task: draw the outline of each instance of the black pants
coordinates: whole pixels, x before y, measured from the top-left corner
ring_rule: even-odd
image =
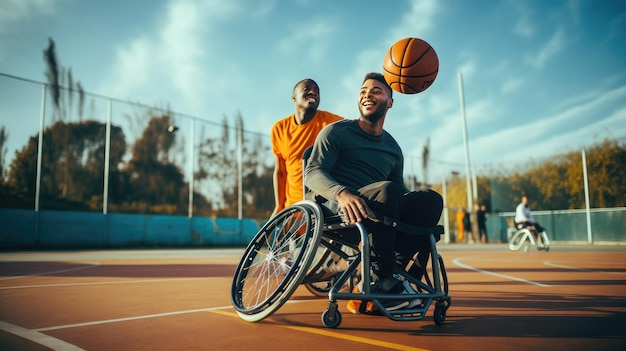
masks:
[[[360,196],[364,198],[370,210],[368,217],[381,220],[383,216],[391,217],[400,222],[420,227],[435,227],[439,221],[443,208],[443,199],[439,194],[431,190],[420,190],[404,194],[404,188],[394,183],[386,181],[371,184],[358,190]],[[415,253],[424,251],[420,264],[424,268],[428,257],[430,246],[429,238],[425,236],[416,236],[400,232],[378,221],[368,219],[365,224],[371,234],[372,272],[380,279],[390,276],[393,268],[396,263],[396,252],[401,256],[411,258]]]
[[[519,222],[521,223],[516,223],[517,228],[520,229],[532,226],[534,226],[535,230],[534,229],[533,233],[537,238],[545,229],[537,222]]]

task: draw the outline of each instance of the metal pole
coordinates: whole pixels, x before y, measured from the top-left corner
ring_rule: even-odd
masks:
[[[588,180],[586,160],[586,154],[584,148],[582,151],[582,163],[583,169],[584,185],[585,195],[586,215],[587,229],[588,239],[588,243],[591,244],[593,243],[592,232],[591,228],[590,207]]]
[[[443,206],[444,228],[444,243],[449,243],[450,241],[449,217],[448,211],[447,200],[447,188],[445,175],[443,171],[442,172],[442,188]]]
[[[112,110],[112,100],[109,99],[106,123],[105,142],[105,149],[104,172],[104,178],[103,201],[103,214],[106,215],[108,211],[108,197],[109,181],[110,159],[111,120]]]
[[[46,97],[47,85],[43,85],[41,104],[40,123],[39,127],[38,146],[37,158],[36,175],[35,209],[35,213],[39,211],[40,192],[41,182],[42,155],[43,139],[43,134],[45,114]]]
[[[472,190],[473,198],[474,199],[478,199],[477,186],[477,178],[475,169],[472,166],[472,186],[473,192]]]
[[[243,127],[241,119],[239,119],[239,123],[237,131],[238,139],[238,219],[242,220],[243,195],[243,191],[242,189],[243,183],[242,179],[243,175],[242,165],[243,159],[243,134],[242,127]]]
[[[467,208],[469,212],[472,212],[472,204],[473,204],[471,183],[470,162],[468,142],[467,129],[465,106],[464,94],[463,87],[463,80],[462,75],[459,71],[458,76],[458,83],[460,100],[461,114],[462,118],[463,134],[465,153],[466,182],[467,192]]]
[[[191,130],[190,143],[191,155],[189,165],[189,198],[188,217],[192,219],[193,213],[193,204],[194,182],[194,173],[195,151],[195,119],[191,119]]]

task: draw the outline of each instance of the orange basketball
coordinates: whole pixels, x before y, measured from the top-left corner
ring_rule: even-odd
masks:
[[[393,90],[406,94],[414,94],[422,92],[432,85],[438,73],[439,64],[438,57],[434,49],[426,42],[418,38],[404,38],[392,45],[386,54],[383,64],[383,74],[387,82]]]

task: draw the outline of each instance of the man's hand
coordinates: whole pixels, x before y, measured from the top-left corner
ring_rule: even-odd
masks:
[[[341,210],[343,211],[346,222],[353,224],[357,222],[360,222],[364,219],[368,218],[367,211],[367,206],[363,198],[353,194],[345,188],[339,194],[336,199]]]

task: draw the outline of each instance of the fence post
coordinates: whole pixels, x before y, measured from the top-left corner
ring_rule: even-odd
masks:
[[[591,226],[590,211],[589,191],[588,184],[588,176],[587,174],[586,155],[584,148],[582,151],[582,156],[583,176],[585,196],[586,215],[588,242],[590,244],[594,243],[593,242]]]

